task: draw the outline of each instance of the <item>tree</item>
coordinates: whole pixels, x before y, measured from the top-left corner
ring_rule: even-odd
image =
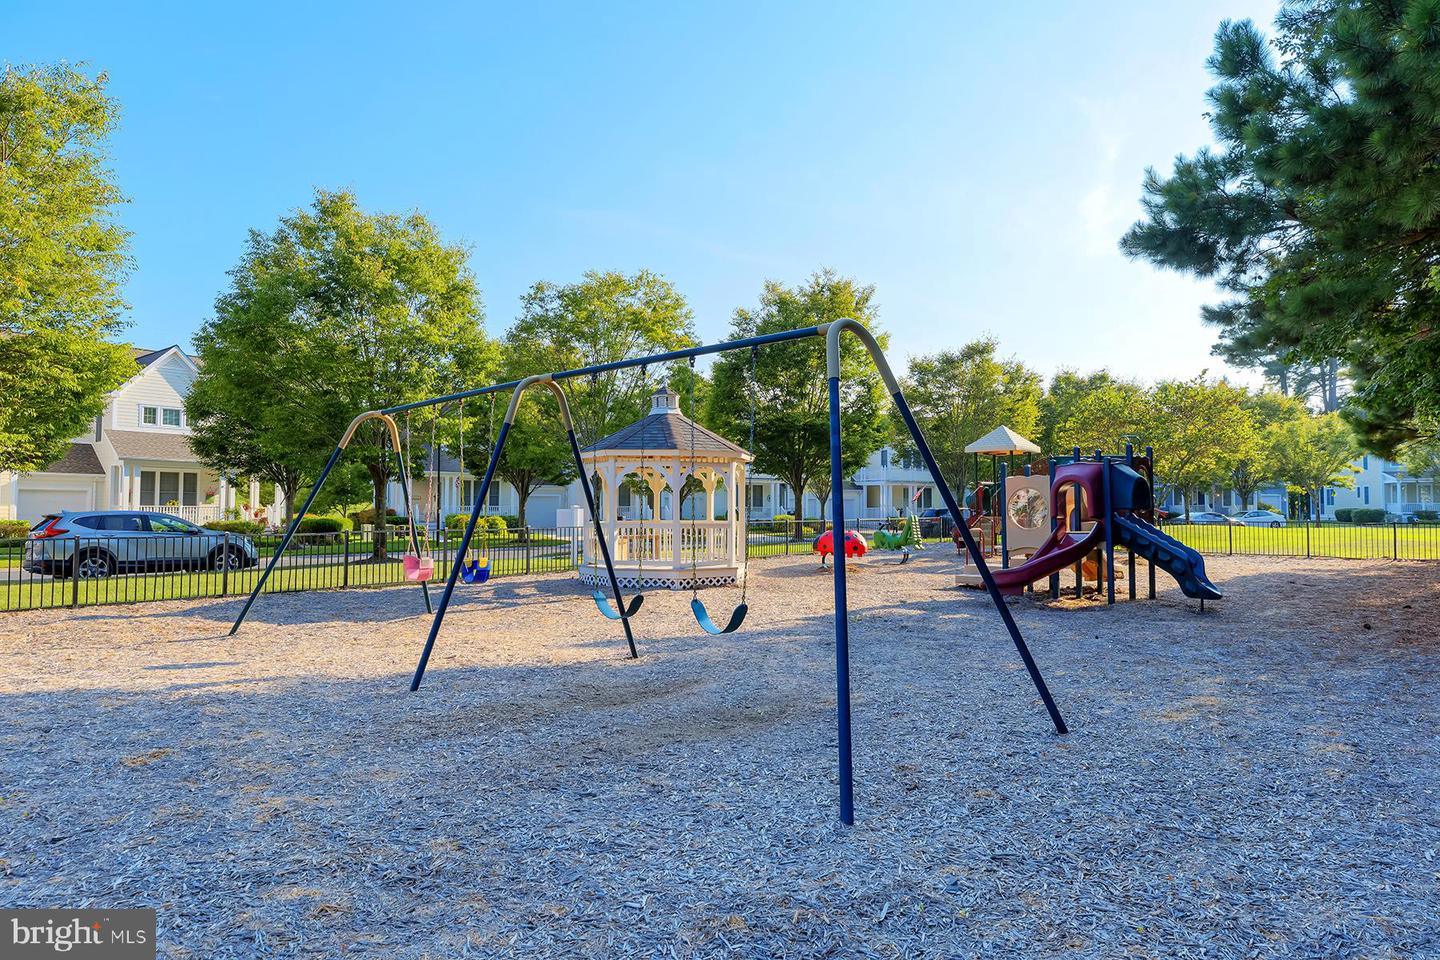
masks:
[[[1095,390],[1079,402],[1068,420],[1060,426],[1061,437],[1086,451],[1097,449],[1119,451],[1126,442],[1156,448],[1156,503],[1165,502],[1172,488],[1181,491],[1187,516],[1194,496],[1198,491],[1229,480],[1236,461],[1254,457],[1258,438],[1253,414],[1245,407],[1246,392],[1223,381],[1209,382],[1202,375],[1186,381],[1160,381],[1149,391],[1130,385],[1111,385]]]
[[[338,512],[348,520],[357,512],[356,508],[365,506],[372,498],[373,491],[369,472],[363,464],[355,462],[341,462],[332,472],[316,499],[312,509],[319,514]],[[294,507],[290,506],[286,519],[287,523],[292,515]]]
[[[740,444],[747,443],[752,397],[756,407],[754,472],[769,473],[786,483],[794,495],[797,513],[803,513],[805,491],[814,489],[820,496],[822,519],[830,493],[828,396],[824,339],[807,338],[764,346],[755,357],[756,375],[752,383],[750,353],[741,350],[722,354],[713,365],[706,421],[711,428]],[[756,308],[737,308],[732,321],[731,337],[744,338],[826,323],[848,317],[864,323],[883,345],[889,340],[879,329],[873,288],[826,270],[813,274],[805,284],[792,288],[767,280]],[[888,396],[866,349],[855,337],[841,337],[842,471],[846,477],[858,470],[889,439]]]
[[[535,372],[548,372],[610,362],[695,345],[693,315],[687,303],[668,280],[647,270],[630,275],[613,272],[588,272],[578,284],[536,283],[522,299],[522,313],[505,337],[508,350],[523,350]],[[584,446],[634,421],[648,410],[648,393],[657,386],[656,372],[630,368],[587,379],[573,380],[566,385],[578,435]]]
[[[121,286],[130,269],[129,234],[114,219],[114,210],[124,199],[107,168],[107,140],[117,121],[118,105],[106,94],[106,74],[92,78],[64,64],[46,67],[6,67],[0,78],[0,342],[4,342],[4,362],[0,364],[0,470],[35,471],[63,456],[71,440],[103,413],[108,393],[139,371],[127,348],[105,340],[123,328]]]
[[[1249,444],[1233,462],[1230,474],[1230,485],[1239,499],[1241,510],[1248,510],[1251,500],[1259,489],[1275,480],[1274,461],[1264,440],[1265,433],[1271,426],[1306,416],[1306,410],[1299,401],[1276,392],[1263,391],[1247,396],[1241,403],[1251,414],[1258,436],[1256,442]]]
[[[1352,462],[1361,453],[1353,431],[1337,414],[1324,414],[1275,423],[1267,432],[1267,440],[1276,476],[1309,496],[1315,521],[1320,519],[1323,490],[1327,487],[1353,488],[1355,469]]]
[[[1070,369],[1060,368],[1054,375],[1040,400],[1035,440],[1044,452],[1061,453],[1073,446],[1061,434],[1062,426],[1070,421],[1076,408],[1085,397],[1099,390],[1121,386],[1137,389],[1134,384],[1122,383],[1107,371],[1103,370],[1084,375]]]
[[[1440,75],[1440,7],[1431,0],[1286,0],[1269,43],[1250,22],[1221,24],[1208,66],[1219,82],[1209,91],[1211,125],[1219,147],[1178,159],[1169,178],[1147,170],[1143,200],[1146,216],[1123,237],[1125,253],[1170,268],[1216,279],[1231,299],[1205,313],[1234,348],[1327,367],[1329,403],[1340,364],[1346,368],[1354,389],[1345,409],[1372,449],[1388,455],[1440,415],[1440,329],[1434,322],[1440,302],[1440,167],[1435,160],[1440,133],[1434,78]]]
[[[497,468],[497,475],[516,489],[519,503],[517,521],[522,528],[526,525],[528,500],[535,490],[547,483],[565,485],[575,478],[573,455],[561,421],[558,403],[547,390],[531,389],[521,404]],[[518,336],[512,331],[504,342],[504,360],[499,379],[506,381],[554,371],[549,350],[527,337]],[[490,452],[482,446],[478,451],[486,457],[483,461],[472,461],[471,471],[482,475]]]
[[[958,492],[966,489],[970,479],[972,457],[964,452],[965,446],[1003,424],[1028,437],[1036,431],[1043,397],[1039,375],[1017,360],[997,358],[997,341],[988,337],[972,341],[957,350],[948,350],[911,359],[904,385],[905,395],[947,482]],[[916,450],[902,424],[895,426],[896,448],[904,455],[912,455]]]
[[[283,349],[262,354],[277,384],[264,388],[244,410],[231,406],[244,398],[238,390],[223,394],[224,414],[236,421],[249,414],[265,425],[284,423],[287,412],[300,435],[328,438],[316,447],[322,453],[334,444],[355,414],[418,400],[487,378],[495,365],[496,349],[483,330],[480,297],[463,248],[444,244],[432,223],[421,214],[366,214],[351,193],[320,191],[309,208],[285,215],[271,234],[252,232],[246,254],[232,274],[232,289],[217,302],[217,318],[202,332],[201,357],[206,367],[230,351],[254,350],[254,345],[234,337],[247,326],[224,322],[233,315],[251,315],[255,326],[282,336]],[[370,474],[376,517],[387,515],[386,486],[395,473],[395,459],[377,420],[359,429],[346,455]],[[278,449],[262,448],[251,452],[276,456],[298,470],[291,443]],[[385,537],[382,524],[373,548],[376,559],[385,558]],[[416,472],[424,453],[415,449],[409,469]],[[273,443],[275,427],[262,431]]]

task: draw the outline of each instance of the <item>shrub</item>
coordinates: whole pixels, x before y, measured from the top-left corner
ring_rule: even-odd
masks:
[[[792,522],[796,519],[793,515],[787,514],[778,514],[773,517],[773,520],[777,523],[785,522],[786,523]]]
[[[31,526],[22,520],[0,520],[0,539],[11,540],[23,540],[27,538]]]
[[[306,516],[300,522],[296,532],[303,534],[334,534],[339,533],[347,529],[348,522],[342,518],[327,516]]]
[[[373,506],[361,510],[353,515],[354,523],[361,525],[373,525],[375,522],[375,511]],[[397,510],[393,508],[387,508],[387,523],[394,523],[393,519],[397,514]]]
[[[220,520],[205,524],[205,529],[221,532],[227,532],[252,537],[261,535],[264,531],[264,526],[258,522],[246,520]]]
[[[1378,508],[1357,508],[1352,511],[1352,522],[1360,524],[1383,523],[1386,519],[1386,513],[1384,509]]]
[[[504,534],[508,528],[505,518],[498,516],[482,516],[477,519],[476,533]],[[463,530],[468,520],[468,514],[452,514],[446,517],[446,528],[450,530]]]
[[[1416,522],[1425,523],[1433,523],[1440,522],[1440,511],[1432,510],[1417,510],[1414,514]]]
[[[515,528],[521,526],[518,515],[496,515],[489,518],[491,520],[499,520],[503,522],[503,528]]]
[[[1355,508],[1337,508],[1334,512],[1334,517],[1337,522],[1342,523],[1350,523],[1354,522],[1354,518]]]

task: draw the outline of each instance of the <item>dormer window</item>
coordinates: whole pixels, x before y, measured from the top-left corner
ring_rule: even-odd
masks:
[[[158,425],[158,408],[151,406],[142,407],[142,423],[146,425]]]
[[[169,427],[180,427],[182,424],[182,413],[180,409],[176,408],[164,408],[162,411],[162,424]]]

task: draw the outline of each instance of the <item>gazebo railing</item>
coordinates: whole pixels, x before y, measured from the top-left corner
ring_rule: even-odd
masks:
[[[675,568],[695,563],[702,565],[725,565],[730,563],[730,524],[728,520],[708,521],[687,520],[681,520],[680,537],[680,556],[676,556],[675,528],[671,520],[619,522],[606,534],[612,538],[610,545],[613,562],[618,565],[633,566],[642,563],[660,568]],[[599,555],[593,528],[587,528],[585,562],[593,562]]]

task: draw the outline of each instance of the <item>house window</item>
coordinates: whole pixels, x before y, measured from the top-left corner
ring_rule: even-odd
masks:
[[[1327,488],[1325,491],[1325,501],[1328,505],[1333,506],[1335,501],[1335,491],[1331,488]]]
[[[919,509],[929,509],[933,507],[933,502],[934,488],[928,486],[922,488],[918,502]]]
[[[1369,466],[1368,455],[1364,455],[1362,458],[1362,469],[1368,470]]]
[[[886,448],[882,448],[879,453],[880,459],[880,465],[882,469],[889,467],[890,451]]]
[[[1367,486],[1362,489],[1363,502],[1367,505],[1370,503],[1370,488]]]
[[[192,472],[158,471],[141,471],[140,505],[148,507],[162,507],[172,503],[188,506],[198,505],[199,501],[198,473]]]
[[[141,408],[141,420],[144,425],[158,425],[159,412],[157,407],[151,406],[146,406]]]
[[[182,411],[177,408],[165,408],[161,411],[163,425],[169,427],[178,427],[182,426]]]
[[[490,510],[499,510],[501,505],[501,483],[493,481],[487,493],[487,505]]]
[[[866,489],[866,508],[879,508],[883,506],[882,497],[882,487],[878,486],[868,486]]]
[[[759,484],[751,484],[747,486],[747,502],[750,509],[757,510],[763,509],[764,503],[764,487]]]

